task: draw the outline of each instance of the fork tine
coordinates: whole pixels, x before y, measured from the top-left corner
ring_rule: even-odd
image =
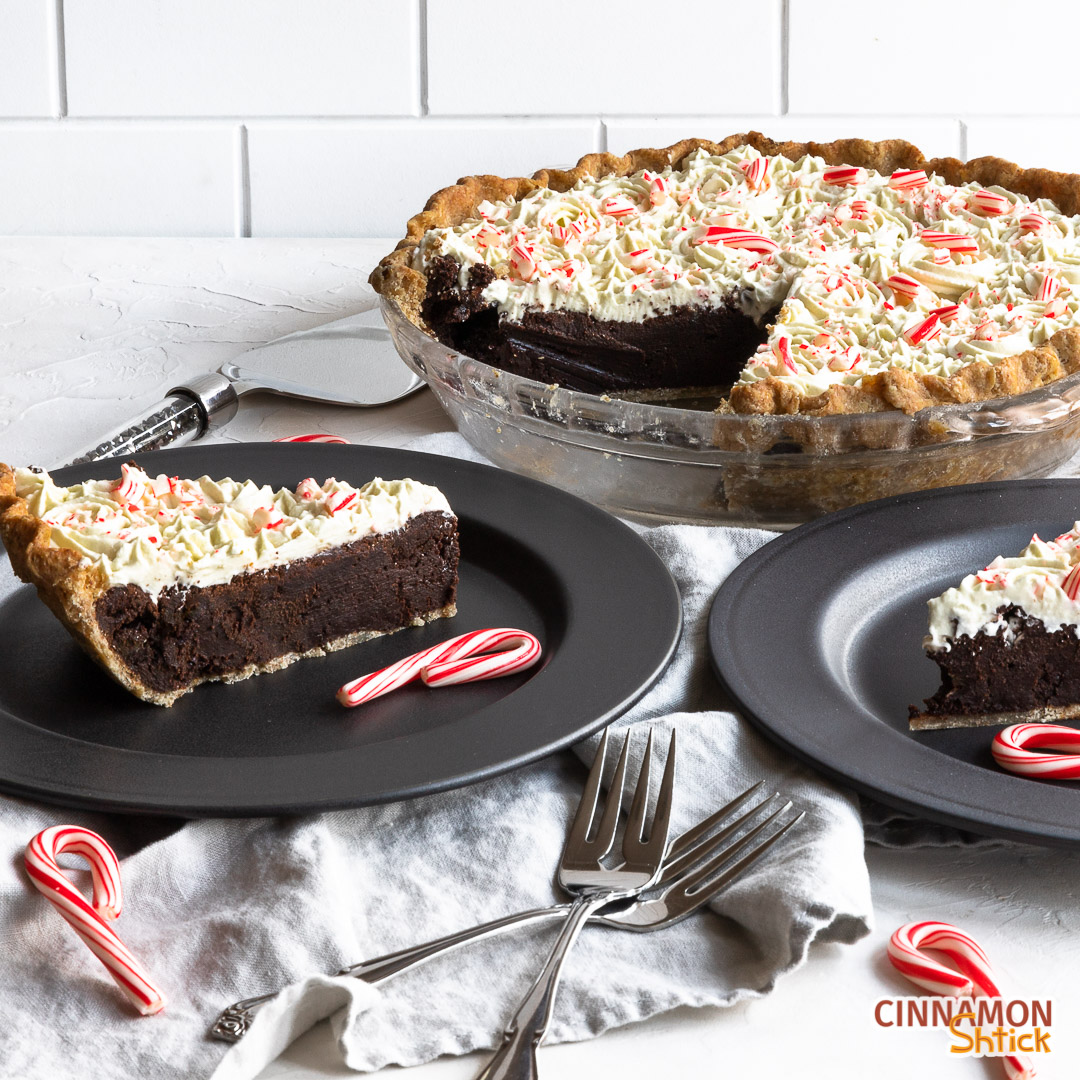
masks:
[[[608,790],[607,799],[602,817],[595,836],[591,843],[599,846],[594,856],[599,860],[611,851],[617,831],[631,739],[630,731],[627,731],[617,767]]]
[[[771,814],[743,836],[708,860],[704,865],[683,877],[680,890],[690,896],[706,884],[732,857],[745,848],[773,822],[792,807],[790,800]],[[740,868],[745,862],[740,859]]]
[[[672,729],[664,772],[656,801],[647,844],[648,849],[654,851],[659,860],[666,851],[672,808],[676,766],[676,731]]]
[[[645,816],[648,808],[654,741],[654,729],[650,729],[646,748],[637,782],[625,833],[627,842],[641,841],[644,833]]]
[[[807,816],[804,810],[743,856],[740,860],[725,870],[715,879],[699,887],[697,892],[707,891],[707,896],[701,898],[702,902],[706,902],[762,856],[788,832],[800,823]]]
[[[697,841],[711,832],[714,827],[747,802],[750,798],[764,787],[765,781],[761,780],[697,825],[686,831],[673,841],[668,852],[668,860],[682,855],[698,842]]]
[[[608,731],[605,730],[598,748],[565,845],[568,850],[573,845],[584,845],[587,841],[598,798],[608,743]]]
[[[667,861],[659,884],[666,884],[686,874],[694,865],[711,856],[732,836],[740,830],[762,811],[773,805],[778,793],[774,792],[766,797],[763,801],[749,808],[717,832],[699,841],[688,849],[684,849],[681,855]],[[721,818],[726,815],[722,811]]]

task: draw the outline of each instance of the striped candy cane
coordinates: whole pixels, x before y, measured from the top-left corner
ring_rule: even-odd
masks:
[[[312,434],[304,434],[281,438],[272,440],[277,443],[285,442],[294,443],[320,443],[349,444],[349,440],[329,434],[319,433]]]
[[[994,736],[991,746],[991,753],[998,765],[1009,771],[1020,775],[1048,779],[1080,779],[1080,730],[1065,725],[1021,723],[1009,727]],[[1072,751],[1064,753],[1034,753],[1032,747],[1058,751]],[[1080,578],[1075,570],[1069,575],[1075,579]]]
[[[52,904],[106,968],[121,989],[143,1016],[158,1012],[165,1006],[164,998],[146,972],[111,928],[106,920],[117,919],[123,906],[119,866],[115,854],[103,838],[92,831],[71,825],[57,825],[40,832],[28,844],[24,857],[25,867],[34,885]],[[92,877],[92,903],[88,903],[66,878],[56,862],[56,857],[63,852],[79,855],[89,861]]]
[[[510,628],[494,628],[475,631],[452,639],[407,657],[383,669],[361,677],[341,687],[337,693],[337,700],[346,707],[353,707],[386,694],[419,678],[427,685],[435,687],[502,677],[532,667],[541,657],[541,645],[533,635],[521,630]]]
[[[893,966],[911,982],[934,993],[946,996],[965,997],[981,996],[1001,997],[990,962],[982,948],[970,936],[951,924],[932,921],[908,923],[894,932],[887,947],[889,959]],[[1024,1055],[1006,1055],[1001,1057],[1007,1080],[1032,1080],[1036,1075],[1032,1061]],[[923,949],[933,949],[950,957],[959,970],[952,969],[926,955]]]

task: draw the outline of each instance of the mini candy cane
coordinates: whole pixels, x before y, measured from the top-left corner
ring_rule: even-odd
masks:
[[[998,765],[1009,771],[1020,775],[1050,779],[1080,779],[1080,730],[1063,725],[1023,723],[1007,727],[993,738],[991,752]],[[1072,753],[1034,753],[1032,746]]]
[[[298,443],[320,443],[349,444],[348,440],[333,435],[320,433],[315,433],[311,434],[304,434],[280,438],[272,441],[279,443],[283,442]]]
[[[57,825],[40,832],[28,844],[24,857],[25,867],[35,886],[51,903],[104,965],[121,989],[144,1016],[159,1012],[164,1006],[164,999],[143,968],[106,922],[118,917],[123,906],[119,867],[115,854],[103,838],[92,831],[71,825]],[[92,878],[92,905],[66,879],[55,859],[62,851],[80,855],[90,863]]]
[[[915,984],[934,993],[953,997],[1001,996],[990,962],[982,948],[971,937],[955,926],[943,922],[926,921],[907,924],[894,932],[887,947],[889,960],[898,971]],[[1023,1055],[1006,1055],[1001,1057],[1007,1080],[1032,1080],[1036,1074],[1031,1060]],[[954,961],[959,971],[949,968],[926,955],[922,950],[929,948],[943,953]]]
[[[541,645],[534,636],[524,631],[510,628],[495,628],[475,631],[452,639],[407,657],[390,666],[359,678],[341,687],[336,696],[341,705],[352,707],[377,698],[419,678],[428,686],[444,686],[501,677],[533,666],[541,656]]]

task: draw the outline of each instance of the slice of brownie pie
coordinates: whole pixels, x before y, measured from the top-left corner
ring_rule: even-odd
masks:
[[[915,730],[1062,720],[1080,715],[1080,528],[1080,522],[1052,541],[1043,541],[1036,535],[1017,558],[995,558],[986,568],[964,578],[960,584],[929,601],[929,633],[923,645],[941,670],[942,684],[921,710],[910,707],[910,727]]]
[[[123,465],[120,478],[59,487],[46,473],[0,465],[0,535],[18,577],[35,585],[41,598],[77,640],[121,685],[143,700],[166,706],[201,682],[233,681],[455,613],[458,559],[457,520],[439,489],[415,481],[375,479],[359,489],[339,480],[304,480],[292,492],[245,481],[152,477],[133,465]]]

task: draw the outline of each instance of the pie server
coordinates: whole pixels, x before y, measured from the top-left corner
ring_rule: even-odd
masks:
[[[392,403],[412,393],[425,383],[400,360],[377,308],[288,335],[251,349],[212,372],[169,390],[167,397],[86,448],[65,464],[75,464],[190,442],[227,423],[237,412],[240,398],[252,392],[268,392],[322,403],[369,407]]]

